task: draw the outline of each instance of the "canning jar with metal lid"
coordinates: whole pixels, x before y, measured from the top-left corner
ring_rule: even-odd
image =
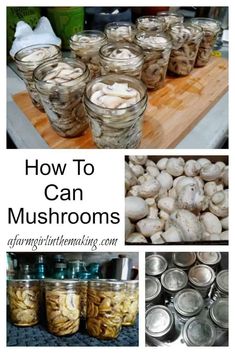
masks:
[[[98,77],[101,74],[99,58],[99,51],[102,46],[107,43],[107,39],[106,35],[102,32],[97,30],[86,30],[73,35],[70,40],[70,47],[74,56],[85,63],[88,67],[92,78]]]
[[[105,27],[105,33],[108,39],[108,41],[113,42],[133,42],[135,35],[137,30],[135,25],[133,23],[129,22],[125,22],[119,21],[121,22],[114,22],[108,23]]]
[[[201,294],[197,290],[189,288],[185,288],[177,293],[174,298],[173,305],[174,303],[174,308],[177,314],[181,321],[185,322],[186,321],[190,318],[195,316],[199,314],[203,308],[204,304],[203,298],[202,298]]]
[[[167,270],[161,275],[161,283],[164,290],[168,295],[171,298],[179,291],[183,289],[187,286],[188,281],[188,277],[185,271],[182,270],[177,268],[171,268]]]
[[[165,21],[163,18],[155,16],[142,16],[138,18],[137,18],[136,22],[137,30],[139,31],[150,32],[154,31],[155,32],[163,32],[165,28]]]
[[[211,55],[217,36],[219,33],[221,29],[221,23],[218,21],[214,19],[208,18],[193,18],[192,20],[191,18],[191,23],[198,26],[202,28],[203,32],[202,40],[201,41],[199,47],[196,61],[195,66],[198,67],[203,67],[209,62]]]
[[[189,282],[191,287],[199,291],[201,294],[203,298],[207,297],[211,287],[215,279],[215,274],[214,270],[210,267],[206,265],[196,265],[190,269],[188,275]]]
[[[137,280],[128,280],[123,283],[125,283],[125,287],[124,296],[125,294],[123,305],[123,318],[122,325],[125,326],[131,326],[135,324],[138,312],[138,308],[139,288],[139,281]]]
[[[146,307],[147,307],[153,304],[160,304],[162,295],[162,288],[161,283],[159,279],[151,276],[149,276],[145,278],[145,299]]]
[[[47,323],[49,332],[58,336],[62,336],[69,335],[76,333],[79,329],[80,321],[80,292],[79,285],[78,281],[74,280],[65,280],[47,279],[44,281],[45,285],[45,297],[46,309]]]
[[[221,260],[221,253],[219,252],[198,252],[197,255],[197,260],[202,264],[208,265],[214,269],[215,269],[220,262]]]
[[[228,270],[222,270],[217,274],[214,286],[212,291],[211,298],[214,300],[219,297],[228,297]]]
[[[211,306],[209,311],[210,317],[216,326],[222,329],[228,329],[228,315],[229,317],[228,308],[228,298],[218,298]]]
[[[104,75],[111,73],[124,74],[140,79],[141,77],[143,62],[144,62],[143,53],[142,49],[138,45],[131,43],[109,43],[103,46],[102,46],[99,52],[100,58],[101,70],[101,74]]]
[[[166,260],[163,256],[156,254],[154,254],[146,257],[145,268],[145,273],[150,276],[161,276],[162,273],[167,269],[168,265],[167,261]]]
[[[187,346],[213,346],[215,342],[216,338],[216,330],[212,322],[209,320],[199,316],[190,319],[186,322],[183,328],[183,338]]]
[[[123,302],[125,299],[125,284],[123,281],[107,280],[91,280],[88,285],[87,310],[87,316],[86,325],[89,335],[101,339],[112,339],[116,338],[119,334],[122,326],[123,316]]]
[[[9,306],[11,322],[17,326],[33,326],[39,322],[39,315],[40,293],[40,281],[33,279],[9,279],[7,282],[7,290]]]
[[[165,34],[161,33],[145,32],[138,32],[135,38],[135,42],[143,49],[144,55],[144,62],[142,72],[142,80],[146,85],[148,89],[155,90],[161,88],[164,84],[167,69],[172,46],[171,43],[170,37]]]
[[[75,59],[67,58],[66,59],[52,60],[46,62],[38,66],[34,72],[34,81],[42,103],[52,127],[58,134],[64,137],[74,137],[79,135],[86,130],[88,126],[88,122],[83,103],[83,96],[86,85],[90,77],[89,71],[86,65],[81,61]]]
[[[174,265],[175,265],[183,270],[187,271],[191,266],[193,266],[196,260],[196,253],[194,252],[175,252],[177,253],[173,253],[172,258]]]
[[[146,312],[145,315],[145,331],[148,336],[154,337],[161,341],[161,340],[165,340],[170,339],[171,336],[175,334],[173,333],[174,329],[174,317],[170,309],[162,305],[151,306]]]
[[[84,102],[89,118],[93,139],[98,148],[136,148],[140,145],[142,133],[142,117],[147,105],[147,94],[145,85],[141,81],[127,75],[109,74],[95,79],[87,84]]]
[[[36,45],[32,45],[24,48],[20,50],[15,54],[14,59],[16,63],[19,73],[25,84],[28,92],[31,98],[33,104],[40,110],[44,110],[39,95],[35,86],[35,83],[33,79],[33,73],[34,69],[44,62],[48,60],[52,60],[61,58],[62,54],[59,47],[51,44],[38,44]]]
[[[172,48],[169,61],[168,70],[172,73],[179,76],[186,76],[193,70],[198,51],[199,46],[202,36],[202,29],[196,25],[186,24],[179,24],[172,26],[168,32],[171,38],[172,44]]]
[[[179,24],[183,23],[184,19],[184,16],[179,13],[175,12],[167,11],[163,12],[159,12],[158,11],[157,16],[164,19],[165,23],[165,30],[168,30],[172,25]]]

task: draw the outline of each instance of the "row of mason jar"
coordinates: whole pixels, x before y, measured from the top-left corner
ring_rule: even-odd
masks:
[[[182,24],[183,18],[179,16],[171,17],[177,19],[170,27],[165,25],[157,29],[153,27],[152,23],[166,23],[160,16],[138,18],[138,32],[132,23],[112,23],[107,25],[105,33],[98,31],[84,31],[72,36],[70,43],[75,59],[63,59],[59,48],[49,44],[31,46],[18,51],[14,58],[20,73],[35,105],[46,112],[53,128],[58,134],[64,137],[73,137],[82,134],[88,127],[87,114],[91,128],[93,139],[97,146],[103,148],[135,148],[139,146],[141,139],[141,118],[146,108],[147,100],[146,86],[150,89],[157,89],[163,86],[167,69],[171,72],[178,75],[186,75],[190,73],[196,61],[196,66],[204,66],[209,60],[215,39],[220,27],[217,21],[210,19],[194,19],[191,24]],[[91,79],[101,74],[105,75],[95,79]],[[83,99],[85,106],[86,112],[83,105]]]
[[[206,346],[219,345],[221,341],[221,336],[226,341],[228,326],[228,270],[222,270],[217,272],[221,258],[221,253],[174,253],[170,261],[173,262],[173,267],[167,269],[168,263],[164,256],[156,254],[150,255],[146,259],[145,301],[146,307],[146,333],[149,337],[166,342],[170,342],[176,340],[176,328],[181,331],[183,341],[189,346]],[[159,318],[160,317],[165,317],[164,326]],[[203,262],[207,262],[207,265],[198,262],[197,258]]]
[[[209,297],[213,300],[219,297],[228,297],[228,270],[222,270],[216,273],[215,263],[218,267],[218,259],[221,259],[221,254],[215,252],[213,253],[198,253],[200,259],[200,254],[207,254],[211,255],[210,260],[213,254],[213,265],[200,263],[195,263],[195,253],[173,253],[174,265],[176,267],[167,268],[168,264],[166,260],[163,256],[156,254],[151,255],[146,258],[146,281],[146,305],[157,303],[162,303],[163,297],[171,299],[176,293],[185,288],[190,287],[198,291],[204,299]],[[189,263],[189,258],[194,259],[191,263],[191,266],[185,267],[185,262]],[[185,254],[185,256],[181,256],[177,254]],[[183,265],[181,261],[185,261]],[[205,256],[203,260],[205,263]]]
[[[79,331],[80,319],[85,319],[88,334],[99,339],[112,339],[117,337],[121,330],[122,326],[130,326],[135,324],[136,319],[138,312],[138,281],[97,280],[87,281],[66,280],[60,281],[53,279],[47,279],[43,281],[33,280],[8,280],[7,290],[9,307],[11,322],[17,326],[32,326],[38,323],[43,312],[45,311],[48,331],[53,334],[59,336],[71,335]]]

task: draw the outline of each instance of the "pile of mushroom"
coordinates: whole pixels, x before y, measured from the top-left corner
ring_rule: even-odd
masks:
[[[146,156],[129,156],[129,160],[125,165],[125,188],[126,192],[125,207],[125,214],[126,218],[125,227],[125,238],[127,243],[146,243],[159,244],[175,242],[188,242],[228,240],[228,167],[224,162],[220,161],[213,163],[207,158],[190,159],[186,161],[182,157],[162,158],[155,162]]]

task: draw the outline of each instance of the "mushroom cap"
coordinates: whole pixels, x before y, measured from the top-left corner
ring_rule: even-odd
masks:
[[[176,177],[182,175],[184,171],[184,167],[185,163],[182,157],[177,158],[173,157],[168,159],[166,167],[166,171],[171,175]]]
[[[201,224],[196,216],[191,212],[187,210],[183,209],[178,209],[171,214],[170,219],[170,223],[174,226],[179,229],[182,235],[182,240],[187,241],[197,241],[201,240],[202,234],[202,228]]]
[[[221,170],[219,166],[211,163],[212,164],[207,164],[201,168],[200,175],[201,178],[206,181],[210,181],[217,180],[221,175]]]
[[[130,218],[131,220],[136,221],[141,219],[147,216],[148,214],[148,206],[144,200],[142,198],[133,196],[127,196],[125,199],[125,212],[126,216]]]

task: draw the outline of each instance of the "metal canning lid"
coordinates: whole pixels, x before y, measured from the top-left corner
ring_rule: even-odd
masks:
[[[198,260],[202,263],[206,265],[214,265],[218,264],[221,260],[221,253],[219,252],[198,252],[197,255]]]
[[[215,274],[214,270],[210,267],[206,265],[200,264],[201,265],[196,265],[189,270],[189,272],[188,277],[190,282],[194,285],[198,287],[205,287],[209,286],[214,282],[215,278]]]
[[[196,290],[190,288],[186,288],[177,293],[174,299],[174,307],[177,312],[182,315],[187,317],[191,317],[196,315],[202,310],[204,303],[203,299],[200,293]]]
[[[89,286],[106,286],[106,285],[117,288],[118,287],[123,288],[125,285],[125,281],[121,281],[113,279],[99,279],[97,280],[93,280],[89,281]]]
[[[190,319],[189,319],[184,326],[183,331],[183,336],[184,340],[188,346],[213,346],[214,343],[216,338],[216,330],[212,322],[207,319],[206,319],[199,317],[194,317]]]
[[[172,312],[166,307],[161,305],[157,305],[150,308],[146,311],[145,320],[145,327],[146,333],[150,336],[159,338],[164,336],[170,331],[172,327],[174,322],[174,318]]]
[[[226,298],[219,298],[214,302],[210,308],[210,316],[213,322],[220,327],[226,329],[228,329],[228,299]]]
[[[216,284],[219,290],[221,290],[223,292],[228,293],[228,270],[223,270],[219,272],[216,277]]]
[[[151,277],[146,277],[145,282],[145,299],[146,301],[150,301],[156,298],[160,294],[161,290],[161,284],[159,279],[149,276]]]
[[[145,270],[147,275],[154,276],[160,275],[166,270],[168,265],[166,260],[163,256],[155,254],[153,255],[151,255],[146,258],[146,263]]]
[[[162,274],[161,279],[162,286],[167,290],[174,292],[176,292],[186,287],[186,286],[188,282],[188,277],[186,273],[181,269],[175,268],[170,268]]]
[[[194,252],[178,252],[173,254],[173,261],[175,265],[181,268],[186,268],[192,266],[196,260],[196,253]]]
[[[50,278],[46,279],[44,279],[44,283],[59,285],[63,284],[67,285],[68,284],[75,284],[79,282],[78,278],[76,281],[76,279],[66,280],[67,279],[63,280],[56,279]]]

